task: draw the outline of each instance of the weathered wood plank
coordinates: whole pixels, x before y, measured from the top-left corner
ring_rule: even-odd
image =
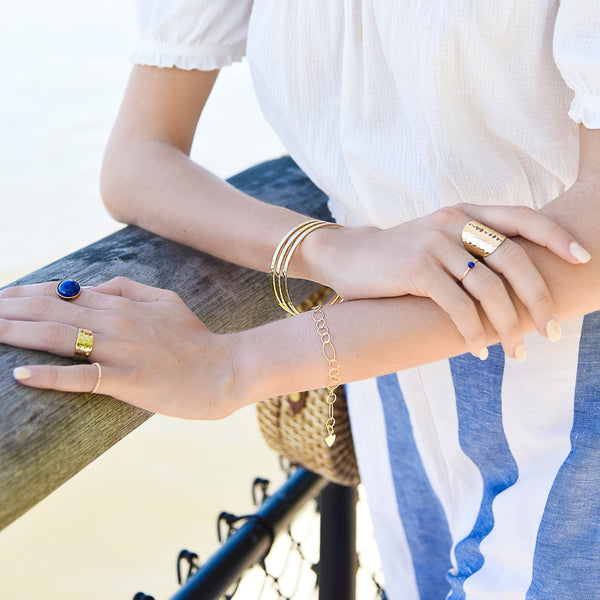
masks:
[[[0,517],[0,530],[9,524],[146,420],[151,414],[107,397],[35,390],[21,386],[11,378],[12,367],[29,363],[69,363],[70,361],[50,355],[0,345]],[[284,314],[271,297],[268,276],[227,263],[133,227],[128,227],[14,282],[22,284],[73,277],[85,285],[95,284],[118,275],[124,275],[144,283],[177,291],[186,303],[212,330],[224,332],[245,329],[279,318]],[[232,178],[231,183],[248,193],[271,203],[288,206],[315,218],[330,219],[325,196],[306,177],[288,157],[257,166]],[[314,288],[314,284],[300,283],[293,295],[308,295]]]

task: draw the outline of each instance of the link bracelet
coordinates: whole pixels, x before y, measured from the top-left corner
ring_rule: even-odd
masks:
[[[312,310],[312,315],[316,325],[316,329],[321,339],[322,345],[322,353],[327,360],[329,368],[328,373],[329,377],[329,381],[327,386],[328,394],[326,401],[328,406],[328,418],[325,424],[328,436],[324,439],[330,448],[335,441],[336,437],[334,430],[335,423],[334,412],[334,404],[336,400],[335,389],[341,384],[339,363],[337,360],[335,348],[332,343],[330,333],[325,323],[325,316],[323,312],[321,304],[317,304]]]

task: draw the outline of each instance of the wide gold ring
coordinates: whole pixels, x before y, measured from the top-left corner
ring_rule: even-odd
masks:
[[[469,221],[463,228],[461,237],[464,245],[471,254],[479,258],[485,258],[494,252],[502,243],[506,238],[506,236],[476,221]]]
[[[94,339],[94,335],[91,330],[83,328],[79,328],[77,338],[74,355],[74,358],[80,360],[87,360],[93,349]]]

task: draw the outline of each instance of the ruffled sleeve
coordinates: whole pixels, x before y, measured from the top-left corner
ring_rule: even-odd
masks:
[[[139,39],[132,57],[133,63],[163,67],[177,67],[183,69],[211,70],[220,68],[242,59],[245,53],[248,26],[253,0],[136,0],[136,9]]]
[[[554,37],[554,55],[556,63],[566,83],[575,93],[569,113],[570,117],[577,123],[583,123],[586,127],[595,129],[600,128],[600,0],[562,0],[557,16]]]

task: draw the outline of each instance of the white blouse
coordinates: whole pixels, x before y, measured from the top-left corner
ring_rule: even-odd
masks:
[[[330,208],[338,222],[388,227],[458,202],[521,204],[539,208],[573,183],[577,171],[577,123],[600,129],[600,3],[596,0],[499,0],[483,2],[472,0],[376,0],[354,0],[286,2],[271,0],[137,0],[141,41],[133,57],[136,63],[188,69],[215,69],[248,56],[257,95],[266,116],[295,160],[330,198]]]
[[[573,183],[577,172],[577,123],[600,129],[600,1],[594,0],[138,0],[142,40],[133,58],[137,63],[169,67],[215,69],[247,56],[262,110],[298,164],[330,198],[330,208],[337,222],[388,227],[458,202],[517,204],[540,208]],[[600,313],[563,324],[563,341],[553,345],[537,334],[527,335],[528,363],[508,362],[497,345],[484,363],[467,355],[348,386],[349,408],[362,479],[366,488],[390,599],[442,598],[451,584],[450,598],[489,599],[589,598],[600,589],[600,563],[596,504],[587,500],[600,480],[586,451],[570,445],[589,439],[584,424],[597,424]],[[581,547],[566,540],[564,529],[582,541]]]

